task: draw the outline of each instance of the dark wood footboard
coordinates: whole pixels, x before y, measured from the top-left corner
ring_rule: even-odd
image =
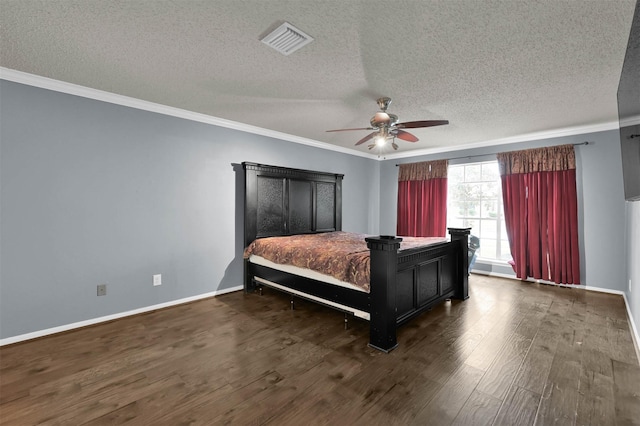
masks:
[[[370,299],[371,303],[370,336],[370,346],[388,353],[397,346],[396,328],[437,304],[449,298],[468,299],[468,264],[467,251],[470,228],[449,228],[451,241],[399,252],[401,238],[384,236],[366,239],[371,253],[371,282]]]

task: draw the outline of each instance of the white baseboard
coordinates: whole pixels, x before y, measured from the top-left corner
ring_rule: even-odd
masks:
[[[625,301],[625,305],[627,309],[627,313],[629,320],[632,338],[634,342],[635,349],[638,362],[640,365],[640,336],[637,328],[635,324],[633,316],[630,310],[630,306],[625,292],[623,295]]]
[[[238,286],[217,291],[211,292],[176,300],[123,312],[73,323],[6,338],[0,340],[0,346],[7,345],[50,335],[113,320],[125,317],[187,303],[220,295],[244,289],[242,286]]]
[[[506,274],[497,272],[494,272],[482,270],[472,269],[471,273],[475,274],[482,275],[497,277],[510,279],[519,280],[518,278],[513,275]]]
[[[527,282],[540,283],[562,287],[574,288],[619,295],[623,297],[630,327],[630,330],[638,362],[640,365],[640,337],[631,312],[629,303],[625,292],[621,291],[597,287],[581,285],[564,285],[538,280],[528,279]],[[492,276],[511,279],[521,281],[521,280],[514,276],[507,274],[498,273],[479,270],[473,270],[472,273],[481,275]]]

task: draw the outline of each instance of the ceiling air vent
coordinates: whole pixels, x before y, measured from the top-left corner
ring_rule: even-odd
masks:
[[[286,22],[261,39],[261,41],[284,55],[288,55],[315,40],[312,37],[288,23]]]

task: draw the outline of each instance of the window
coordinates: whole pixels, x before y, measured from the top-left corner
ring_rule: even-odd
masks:
[[[476,236],[480,239],[479,258],[505,261],[511,259],[503,212],[501,183],[497,161],[454,165],[449,165],[448,177],[447,227],[471,227],[471,234]]]

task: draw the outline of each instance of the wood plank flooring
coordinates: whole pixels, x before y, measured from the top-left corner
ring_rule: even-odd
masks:
[[[368,348],[368,323],[351,317],[349,329],[345,331],[343,313],[297,299],[295,311],[289,309],[289,296],[268,289],[263,296],[238,292],[0,348],[0,425],[116,425],[214,425],[218,424],[261,425],[558,425],[640,425],[640,369],[631,337],[624,302],[621,296],[471,275],[469,300],[444,303],[399,329],[399,348],[387,355]]]

